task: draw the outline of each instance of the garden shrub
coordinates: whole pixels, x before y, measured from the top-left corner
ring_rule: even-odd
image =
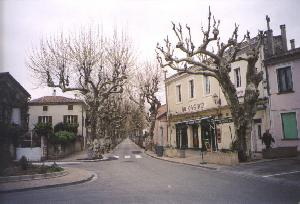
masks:
[[[50,134],[54,131],[53,130],[51,123],[37,123],[34,128],[34,129],[38,135],[39,136],[47,136],[52,135]]]
[[[73,132],[63,131],[59,131],[55,133],[50,136],[50,141],[55,144],[65,144],[70,143],[74,141],[76,137],[74,133]]]
[[[54,127],[54,133],[61,131],[66,131],[71,132],[75,134],[77,134],[78,130],[79,124],[75,124],[65,123],[59,122],[61,123],[57,123]]]

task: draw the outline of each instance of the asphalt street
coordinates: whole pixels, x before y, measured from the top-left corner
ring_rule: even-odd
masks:
[[[81,168],[97,173],[97,177],[91,181],[81,184],[70,186],[12,193],[0,194],[0,203],[28,203],[32,204],[37,203],[57,203],[61,204],[66,203],[164,203],[271,203],[300,203],[300,186],[292,183],[260,176],[254,176],[250,174],[242,174],[237,171],[219,171],[206,169],[163,161],[145,155],[141,149],[128,139],[126,139],[117,147],[111,156],[109,161],[93,162],[88,162],[71,165],[74,167]]]

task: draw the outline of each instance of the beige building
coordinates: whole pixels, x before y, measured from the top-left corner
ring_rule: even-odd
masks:
[[[78,135],[81,135],[83,138],[84,148],[86,143],[86,127],[85,123],[86,115],[85,105],[83,101],[78,99],[67,98],[62,96],[45,96],[40,98],[29,101],[29,130],[32,130],[37,122],[47,123],[51,123],[53,127],[58,123],[62,122],[67,123],[78,123]]]
[[[165,146],[168,144],[167,129],[167,114],[166,105],[162,105],[158,110],[158,113],[156,117],[154,132],[153,139],[154,145],[161,146]]]
[[[168,123],[168,140],[169,144],[178,148],[204,148],[211,150],[229,149],[233,140],[235,139],[234,127],[232,122],[231,115],[224,96],[217,80],[211,77],[196,75],[192,75],[184,73],[178,73],[165,80],[168,105],[167,111]],[[274,36],[272,30],[270,30],[269,21],[267,21],[268,25],[268,29],[265,33],[265,37],[256,66],[258,70],[264,72],[264,80],[260,83],[259,88],[260,95],[257,107],[257,112],[253,120],[253,128],[251,140],[251,148],[252,152],[260,152],[263,148],[261,139],[262,135],[270,126],[268,97],[267,86],[267,76],[264,64],[264,59],[280,52],[285,52],[286,48],[286,33],[284,25],[280,26],[282,35]],[[232,64],[230,76],[233,84],[236,86],[238,96],[242,102],[245,91],[246,81],[247,62],[240,61]],[[248,48],[246,46],[237,54],[243,56]],[[250,40],[250,44],[256,43],[256,38]]]

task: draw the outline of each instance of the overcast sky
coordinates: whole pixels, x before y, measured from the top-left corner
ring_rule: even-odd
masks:
[[[19,81],[30,94],[34,98],[40,97],[44,95],[51,95],[53,89],[47,88],[36,88],[30,74],[25,65],[26,55],[32,47],[38,46],[41,38],[47,36],[55,35],[63,30],[65,32],[76,32],[83,26],[96,25],[98,24],[102,26],[106,35],[111,35],[112,31],[116,27],[121,30],[125,30],[133,42],[141,61],[155,58],[155,47],[157,42],[162,42],[164,37],[167,35],[173,34],[171,28],[171,21],[180,22],[184,25],[189,24],[192,29],[192,34],[200,36],[201,32],[201,25],[205,25],[209,6],[216,18],[221,20],[220,30],[221,34],[221,39],[226,40],[231,33],[235,22],[240,25],[239,35],[243,36],[247,29],[251,31],[253,37],[256,34],[258,29],[265,30],[266,26],[265,14],[268,14],[271,19],[271,27],[276,35],[280,34],[279,25],[286,24],[288,40],[294,38],[298,47],[300,40],[300,29],[299,22],[300,0],[266,0],[262,1],[258,0],[239,1],[219,0],[208,1],[200,0],[184,0],[180,1],[172,0],[109,0],[105,1],[99,0],[68,0],[0,0],[0,13],[1,17],[0,38],[0,71],[9,71],[15,79]]]

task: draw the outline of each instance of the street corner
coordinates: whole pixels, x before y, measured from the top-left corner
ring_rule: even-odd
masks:
[[[82,169],[70,167],[64,167],[64,171],[65,173],[58,176],[49,177],[39,176],[31,176],[30,179],[16,181],[12,181],[4,182],[0,183],[0,193],[8,193],[24,191],[32,190],[43,189],[58,187],[62,187],[66,186],[79,184],[98,179],[97,178],[97,174],[93,172]]]

